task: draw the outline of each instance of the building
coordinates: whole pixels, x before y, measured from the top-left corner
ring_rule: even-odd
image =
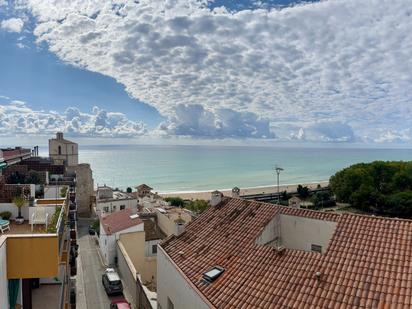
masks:
[[[178,207],[168,206],[160,207],[154,208],[157,216],[157,222],[159,227],[167,236],[174,235],[180,235],[185,229],[186,225],[192,221],[192,217],[191,213],[184,209]]]
[[[111,213],[122,210],[126,209],[130,209],[137,210],[138,204],[138,200],[133,195],[119,190],[115,190],[107,186],[101,186],[97,188],[96,199],[96,213],[99,215],[107,213]]]
[[[141,185],[135,187],[135,188],[137,191],[137,196],[141,198],[142,198],[151,194],[153,194],[150,192],[154,189],[145,184],[141,184]]]
[[[17,147],[13,148],[4,148],[0,149],[0,175],[2,175],[2,170],[6,168],[7,167],[22,161],[22,160],[30,158],[32,154],[32,150],[31,149],[27,149],[20,147]]]
[[[79,215],[83,215],[88,216],[91,214],[92,204],[92,200],[94,193],[94,182],[93,178],[92,171],[90,164],[85,163],[81,163],[74,166],[68,166],[66,169],[67,174],[76,179],[77,185],[77,197],[78,211]]]
[[[65,197],[59,200],[49,199],[39,199],[32,205],[27,206],[27,212],[22,212],[24,219],[23,224],[18,224],[12,219],[9,223],[10,229],[0,234],[0,308],[69,308],[70,302],[70,291],[74,291],[73,281],[76,277],[75,254],[77,250],[76,243],[76,228],[70,217],[69,213],[75,212],[75,189],[73,186]],[[44,213],[52,213],[47,225],[43,222],[32,227],[31,224],[32,214],[37,212]],[[64,223],[70,221],[70,227]],[[0,204],[0,211],[4,204]]]
[[[76,166],[78,163],[78,144],[68,140],[64,139],[62,131],[56,134],[56,138],[49,139],[49,156],[55,164],[61,164],[67,166]]]
[[[159,245],[157,257],[157,293],[158,307],[163,309],[180,308],[344,308],[412,308],[412,296],[410,289],[412,285],[412,221],[351,214],[341,214],[314,211],[226,197],[222,197],[220,202],[209,208],[187,227],[184,233],[169,238]]]
[[[99,245],[102,257],[106,265],[114,265],[116,262],[116,243],[119,239],[121,235],[134,232],[144,231],[144,224],[137,213],[131,209],[123,209],[100,217],[100,228]]]

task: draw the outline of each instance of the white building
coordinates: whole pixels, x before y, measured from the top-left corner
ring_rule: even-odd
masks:
[[[78,144],[63,138],[63,133],[59,132],[56,134],[56,138],[49,139],[49,156],[55,164],[62,164],[66,166],[74,166],[78,165]]]
[[[96,212],[98,215],[107,213],[111,213],[126,209],[131,209],[136,210],[138,206],[138,199],[131,194],[118,190],[114,190],[107,186],[98,187],[96,198]]]
[[[115,263],[116,251],[116,243],[122,234],[144,231],[144,223],[135,212],[130,209],[125,209],[100,217],[100,228],[99,245],[103,260],[107,265],[111,265]]]

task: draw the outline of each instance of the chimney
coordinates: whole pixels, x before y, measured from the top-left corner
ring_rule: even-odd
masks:
[[[57,132],[56,135],[56,139],[58,140],[62,140],[63,138],[63,133],[61,132]]]
[[[234,187],[232,190],[232,197],[235,198],[239,198],[240,196],[240,189],[238,187]]]
[[[215,206],[219,204],[222,200],[222,198],[223,194],[219,191],[216,190],[211,193],[211,198],[210,202],[211,206]]]

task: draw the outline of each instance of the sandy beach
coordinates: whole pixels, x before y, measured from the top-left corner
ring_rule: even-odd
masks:
[[[212,190],[208,191],[190,192],[180,192],[160,193],[158,194],[164,197],[178,197],[189,200],[200,199],[209,200],[211,195]],[[266,186],[264,187],[244,188],[240,188],[240,195],[246,195],[268,193],[277,193],[277,186]],[[289,185],[283,185],[279,186],[279,190],[282,191],[292,192],[296,191],[298,184],[293,184]],[[303,184],[302,185],[307,187],[311,189],[316,189],[319,183],[323,188],[329,185],[329,181],[320,182]],[[231,190],[219,190],[226,196],[231,196]]]

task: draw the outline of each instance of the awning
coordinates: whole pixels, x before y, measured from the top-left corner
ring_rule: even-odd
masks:
[[[7,163],[3,162],[0,162],[0,170],[3,169],[5,169],[7,167]]]

